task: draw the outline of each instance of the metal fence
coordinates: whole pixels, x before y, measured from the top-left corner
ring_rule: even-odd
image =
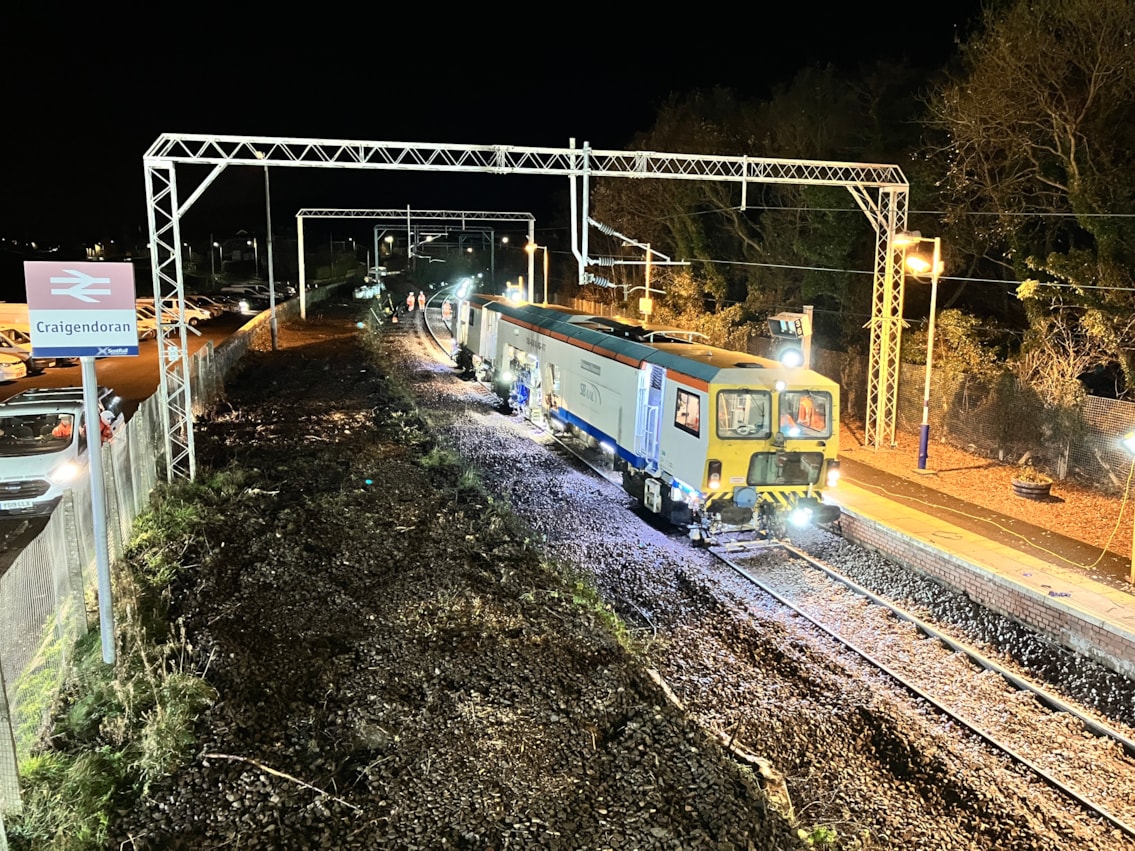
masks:
[[[94,537],[90,489],[84,482],[67,492],[42,531],[0,577],[0,817],[21,811],[18,764],[27,756],[48,719],[53,697],[63,679],[75,641],[97,622],[97,612],[87,604],[96,589]],[[146,507],[153,489],[166,478],[165,444],[162,417],[163,400],[156,395],[144,401],[116,437],[104,447],[103,457],[109,555],[112,562],[121,559],[129,542],[133,521]],[[194,354],[190,364],[190,391],[194,415],[203,413],[222,392],[225,378],[250,348],[266,348],[271,337],[267,312],[253,319],[216,348],[209,344]],[[292,299],[277,306],[278,321],[299,315],[298,299]],[[307,302],[313,305],[335,294],[336,287],[324,287],[307,292]],[[0,827],[0,851],[7,845]]]

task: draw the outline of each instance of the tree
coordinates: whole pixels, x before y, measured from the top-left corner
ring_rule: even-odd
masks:
[[[748,273],[712,265],[713,258],[735,257],[736,246],[721,246],[722,231],[717,222],[719,205],[736,206],[736,199],[723,199],[714,184],[671,180],[627,181],[623,179],[597,180],[591,197],[594,218],[673,258],[697,261],[702,290],[719,308],[741,294]],[[751,149],[753,108],[728,89],[716,88],[672,96],[662,107],[651,130],[638,136],[630,147],[635,149],[717,154],[741,154]],[[606,252],[614,256],[635,256],[633,251],[624,252],[615,240],[605,244]],[[604,248],[603,242],[596,240],[597,248]]]
[[[1035,330],[1052,330],[1050,320],[1067,333],[1068,363],[1121,361],[1130,386],[1135,373],[1132,283],[1131,269],[1135,261],[1135,174],[1128,166],[1129,151],[1135,146],[1135,5],[1128,0],[1012,0],[985,7],[980,34],[963,47],[961,69],[935,90],[930,102],[930,126],[944,134],[936,152],[944,167],[943,183],[951,221],[970,236],[969,253],[1007,269],[1018,279],[1040,275],[1045,283],[1065,285],[1060,299],[1046,299],[1046,310],[1062,313],[1056,320],[1033,308],[1029,313]],[[1046,334],[1032,333],[1025,338],[1035,346]],[[1021,355],[1032,358],[1028,341]]]
[[[716,182],[599,180],[592,195],[594,215],[604,223],[676,259],[689,260],[697,289],[716,312],[737,304],[746,322],[778,310],[798,309],[804,302],[816,304],[826,337],[834,343],[861,336],[870,313],[874,236],[846,189],[750,183],[744,207],[738,185]],[[727,155],[753,155],[817,160],[890,161],[880,150],[900,126],[904,135],[911,124],[893,120],[898,113],[909,117],[916,105],[911,74],[893,67],[878,66],[857,78],[828,67],[806,68],[765,102],[741,99],[736,93],[722,89],[675,95],[663,106],[653,127],[634,141],[633,148]],[[610,244],[607,251],[618,255],[621,246]]]

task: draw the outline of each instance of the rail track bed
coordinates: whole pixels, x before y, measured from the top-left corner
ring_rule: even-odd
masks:
[[[1135,727],[1135,684],[932,581],[822,528],[794,534],[790,546],[723,555],[799,606],[798,613],[674,530],[652,525],[620,487],[602,450],[577,439],[561,439],[516,415],[465,415],[458,443],[463,451],[484,459],[486,482],[531,523],[551,555],[582,566],[633,634],[647,645],[651,663],[687,714],[745,759],[755,755],[774,770],[765,788],[781,791],[798,824],[828,824],[857,848],[910,847],[955,851],[977,848],[1066,849],[1082,847],[1135,848],[1130,826],[1135,820],[1135,765],[1128,742]],[[898,617],[803,561],[806,552],[906,611]],[[510,448],[500,458],[485,452],[474,430],[501,429]],[[870,663],[831,634],[844,636],[880,664]],[[945,644],[938,635],[970,646],[962,650]],[[480,400],[489,391],[467,386]]]
[[[772,544],[753,550],[714,548],[713,552],[740,576],[770,595],[896,681],[919,700],[928,703],[941,713],[945,724],[955,724],[978,737],[1131,838],[1135,838],[1135,803],[1128,794],[1135,781],[1135,745],[1130,730],[1120,728],[1002,665],[969,643],[922,619],[897,604],[869,592],[833,568],[793,546]]]

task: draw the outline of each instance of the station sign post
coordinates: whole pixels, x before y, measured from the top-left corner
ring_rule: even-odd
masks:
[[[25,261],[25,282],[33,356],[45,358],[79,357],[81,365],[96,561],[101,644],[104,663],[113,664],[116,658],[115,633],[106,522],[106,504],[102,462],[100,417],[95,359],[99,356],[138,356],[136,297],[133,264],[127,263]]]

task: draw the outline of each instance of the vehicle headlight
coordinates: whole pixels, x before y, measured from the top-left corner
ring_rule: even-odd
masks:
[[[828,462],[828,467],[826,477],[826,483],[828,487],[835,487],[838,483],[841,477],[840,464],[839,460],[833,460]]]
[[[710,490],[717,490],[721,487],[722,466],[722,462],[717,460],[710,460],[708,463],[708,486]]]
[[[73,460],[64,463],[52,470],[48,477],[49,481],[56,485],[65,486],[72,484],[79,476],[83,468],[81,464]]]
[[[813,512],[809,506],[799,505],[790,511],[788,519],[790,525],[796,528],[806,528],[811,524]]]

